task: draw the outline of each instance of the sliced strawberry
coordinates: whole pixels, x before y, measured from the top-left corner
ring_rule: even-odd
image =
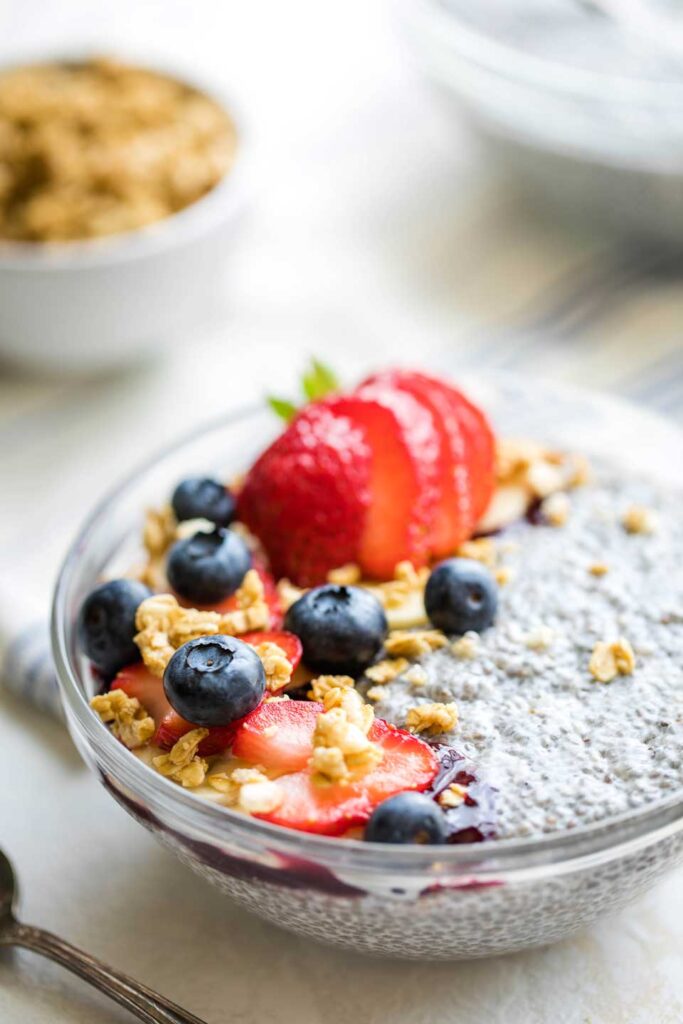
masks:
[[[266,567],[262,559],[257,555],[253,555],[252,566],[258,574],[264,586],[264,597],[269,609],[270,617],[270,628],[276,630],[282,626],[284,616],[281,602],[274,577]],[[209,610],[213,610],[223,615],[238,608],[236,596],[233,594],[218,604],[211,606]],[[181,604],[188,607],[188,602],[178,598]]]
[[[472,501],[475,523],[480,519],[490,503],[495,487],[495,436],[486,415],[461,392],[454,388],[441,384],[456,396],[459,420],[470,450]]]
[[[375,769],[355,784],[363,788],[371,804],[371,810],[379,803],[395,793],[408,790],[422,791],[430,785],[440,768],[438,759],[432,748],[421,739],[380,719],[375,719],[368,737],[382,748],[384,755],[383,759]]]
[[[243,720],[236,733],[232,749],[233,756],[284,774],[275,781],[284,791],[284,800],[274,812],[262,816],[265,820],[305,831],[336,835],[365,822],[376,805],[394,793],[406,790],[424,790],[431,784],[439,769],[439,763],[432,749],[421,740],[380,720],[374,721],[369,738],[382,747],[384,756],[377,768],[352,784],[321,785],[312,780],[308,765],[312,752],[312,740],[317,718],[323,706],[315,702],[286,701],[263,704]]]
[[[119,672],[111,685],[111,689],[122,689],[129,697],[136,697],[158,726],[166,714],[172,710],[164,692],[162,679],[155,676],[140,662],[126,667]]]
[[[232,751],[234,756],[269,769],[284,772],[295,772],[307,765],[312,753],[312,739],[318,714],[322,709],[322,704],[308,701],[283,701],[263,703],[242,720],[236,732]]]
[[[463,431],[459,419],[457,402],[451,394],[422,374],[406,370],[397,369],[382,372],[371,377],[366,383],[382,384],[412,394],[431,414],[439,440],[439,473],[441,489],[441,498],[436,514],[431,541],[431,553],[434,558],[440,558],[453,553],[459,544],[471,536],[474,524],[470,474],[470,460]]]
[[[382,579],[392,579],[397,563],[408,559],[416,566],[426,565],[437,508],[441,500],[439,473],[439,440],[431,414],[411,395],[381,385],[367,384],[350,396],[334,397],[326,401],[327,407],[348,418],[362,429],[372,454],[370,477],[370,502],[365,518],[361,540],[354,561],[358,562],[367,577]]]
[[[263,543],[274,572],[304,586],[314,585],[324,581],[329,570],[345,563],[356,561],[370,496],[369,488],[371,453],[362,427],[325,401],[307,406],[251,467],[238,499],[238,516]]]
[[[119,672],[110,689],[120,688],[131,697],[136,697],[155,721],[157,728],[151,742],[163,749],[170,749],[183,735],[197,727],[183,718],[174,711],[165,695],[162,679],[151,674],[143,663],[138,663],[127,667]],[[209,756],[223,751],[230,745],[238,723],[232,723],[228,726],[211,728],[208,735],[201,743],[198,751],[201,756]]]
[[[170,750],[180,738],[196,726],[184,719],[171,709],[162,719],[152,740],[153,744],[165,750]],[[206,757],[221,753],[231,745],[238,723],[231,723],[227,726],[209,728],[209,735],[202,740],[198,748],[199,756]]]
[[[282,649],[295,670],[301,661],[303,653],[302,641],[295,634],[287,631],[270,631],[254,631],[240,635],[239,639],[254,646],[264,643],[274,643]]]
[[[313,782],[311,774],[307,769],[298,772],[284,775],[277,779],[276,783],[283,793],[282,803],[272,812],[255,816],[272,823],[301,831],[326,835],[340,835],[355,826],[363,825],[368,819],[372,810],[364,793],[358,791],[354,785],[323,785]]]
[[[431,783],[440,768],[433,750],[421,740],[380,720],[375,720],[369,737],[383,748],[384,756],[377,768],[356,782],[345,784],[322,785],[314,781],[308,769],[282,776],[275,781],[284,793],[282,803],[272,812],[257,816],[273,823],[303,831],[338,836],[351,828],[365,823],[376,806],[391,795],[406,790],[425,790]]]

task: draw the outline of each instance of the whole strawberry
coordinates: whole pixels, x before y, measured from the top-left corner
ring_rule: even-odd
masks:
[[[273,401],[275,411],[293,418],[282,435],[260,457],[249,472],[238,500],[238,516],[262,542],[275,573],[305,587],[324,582],[330,569],[349,563],[357,563],[366,579],[391,579],[398,563],[409,560],[416,568],[453,553],[461,542],[471,536],[477,520],[491,496],[494,477],[493,436],[485,416],[449,384],[411,371],[384,371],[348,394],[329,393],[337,384],[328,370],[317,363],[304,380],[304,391],[310,402],[299,414],[289,402]]]
[[[324,581],[330,569],[356,559],[370,500],[369,490],[371,453],[362,430],[347,417],[337,415],[322,402],[306,407],[251,467],[238,500],[238,516],[261,541],[267,551],[274,575],[287,577],[304,587]]]

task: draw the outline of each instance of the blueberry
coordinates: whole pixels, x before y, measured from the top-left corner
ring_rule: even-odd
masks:
[[[198,532],[191,537],[177,542],[170,549],[167,565],[167,577],[172,587],[181,597],[199,604],[211,604],[226,598],[238,588],[251,565],[251,555],[243,539],[232,530],[217,529],[209,533]]]
[[[374,661],[382,646],[388,630],[387,620],[380,602],[369,592],[358,587],[340,586],[330,584],[311,589],[288,609],[283,628],[298,635],[303,645],[303,660],[308,667],[315,671],[358,676]]]
[[[227,527],[235,517],[235,501],[233,496],[225,486],[212,478],[200,477],[194,477],[183,480],[176,488],[170,503],[179,522],[199,518],[207,519],[220,527]]]
[[[200,637],[185,644],[174,653],[165,670],[163,681],[164,691],[174,710],[192,724],[203,727],[224,726],[246,715],[261,703],[265,690],[266,680],[263,664],[253,648],[237,638],[221,635]]]
[[[463,634],[468,631],[481,632],[492,624],[495,618],[498,604],[497,587],[493,576],[482,564],[472,559],[452,558],[441,563],[434,568],[427,582],[425,593],[425,605],[428,617],[435,627],[448,634]]]
[[[364,837],[366,841],[399,844],[442,844],[446,842],[446,825],[443,812],[430,797],[418,792],[403,792],[387,799],[376,807],[366,827]]]
[[[106,678],[111,678],[123,667],[140,659],[140,652],[133,640],[136,633],[135,618],[137,609],[141,602],[151,595],[151,591],[140,582],[130,579],[116,579],[100,585],[90,593],[81,607],[78,620],[78,634],[80,643],[86,655]]]

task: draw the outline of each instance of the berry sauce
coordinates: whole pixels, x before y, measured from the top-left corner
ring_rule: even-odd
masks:
[[[496,805],[497,790],[486,782],[479,779],[474,765],[464,755],[453,749],[442,744],[432,744],[440,763],[440,769],[427,793],[435,798],[450,785],[455,783],[465,788],[466,792],[463,803],[454,808],[444,809],[448,834],[447,843],[454,844],[480,842],[495,838],[497,833],[496,824],[497,820]]]

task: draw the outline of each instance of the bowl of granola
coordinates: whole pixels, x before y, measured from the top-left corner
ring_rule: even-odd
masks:
[[[130,361],[176,337],[207,314],[224,288],[224,278],[244,202],[244,127],[234,118],[233,105],[211,87],[157,66],[139,66],[104,57],[71,57],[67,59],[35,59],[0,70],[0,354],[11,361],[45,371],[88,372]]]
[[[115,799],[185,863],[228,895],[275,923],[307,936],[372,954],[419,959],[447,959],[499,954],[565,938],[603,913],[628,903],[683,857],[683,708],[681,697],[680,469],[678,428],[615,400],[512,378],[474,382],[475,405],[451,381],[394,369],[373,376],[351,392],[316,397],[279,433],[265,410],[253,409],[216,424],[163,454],[116,490],[88,520],[65,562],[54,597],[53,646],[68,724],[81,755]]]

